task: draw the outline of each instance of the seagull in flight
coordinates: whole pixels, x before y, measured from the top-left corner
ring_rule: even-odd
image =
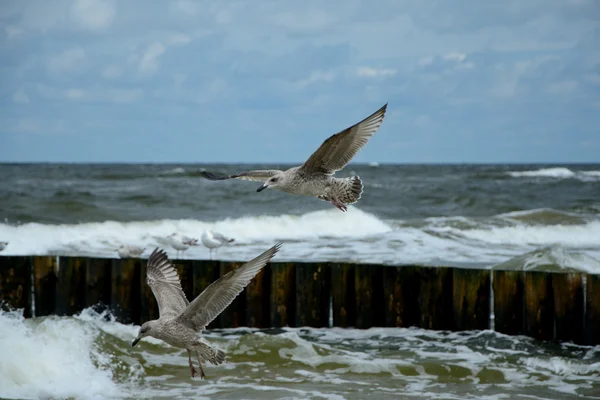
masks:
[[[197,372],[192,361],[192,351],[196,354],[200,370],[200,377],[205,379],[205,375],[202,364],[204,360],[216,365],[222,364],[225,360],[226,355],[223,351],[215,348],[198,334],[226,308],[227,308],[257,274],[271,259],[279,250],[282,244],[280,242],[240,267],[224,275],[210,285],[190,303],[183,292],[178,274],[165,252],[156,248],[149,257],[147,264],[146,280],[152,291],[158,304],[159,312],[159,319],[145,322],[140,328],[137,336],[132,343],[134,347],[143,337],[150,336],[162,340],[174,347],[187,349],[190,372],[193,379]]]
[[[288,193],[315,197],[329,202],[343,212],[347,211],[347,206],[356,202],[360,199],[363,189],[363,185],[359,176],[343,178],[337,178],[333,176],[337,171],[342,170],[377,131],[383,121],[387,107],[387,103],[378,110],[360,122],[329,137],[308,159],[303,165],[291,168],[285,171],[277,170],[255,170],[242,172],[231,175],[219,175],[212,172],[202,171],[200,175],[209,180],[218,180],[237,179],[264,182],[256,191],[260,192],[268,188],[274,188]]]

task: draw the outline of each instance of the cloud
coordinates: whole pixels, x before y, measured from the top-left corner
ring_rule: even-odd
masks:
[[[300,80],[296,82],[298,86],[302,88],[314,83],[325,82],[330,82],[334,80],[335,76],[334,72],[329,71],[325,72],[326,71],[313,71],[308,77]]]
[[[397,71],[395,69],[387,68],[381,68],[363,67],[359,67],[356,72],[358,76],[363,77],[389,77],[395,75]]]
[[[21,134],[62,134],[67,132],[64,120],[60,119],[41,119],[28,117],[26,118],[20,118],[12,128],[12,131]]]
[[[183,45],[187,44],[191,42],[191,38],[187,35],[181,34],[175,34],[168,39],[167,42],[168,45]]]
[[[199,9],[200,3],[191,1],[192,0],[180,0],[175,3],[175,5],[176,9],[184,14],[191,15],[196,15],[199,11]]]
[[[40,125],[37,121],[30,118],[24,118],[19,120],[16,124],[13,129],[15,132],[24,133],[35,133],[40,132]]]
[[[110,98],[113,102],[118,103],[132,103],[136,101],[142,97],[143,93],[142,89],[113,89],[109,91]]]
[[[579,84],[573,80],[564,80],[566,81],[555,82],[550,84],[547,88],[546,92],[553,94],[566,94],[571,93],[576,90]]]
[[[76,0],[71,9],[71,16],[76,23],[82,28],[94,31],[105,30],[112,24],[116,12],[114,4],[110,1],[106,0]]]
[[[140,58],[138,66],[139,70],[143,73],[150,74],[154,74],[158,70],[159,66],[159,60],[160,56],[164,53],[166,49],[160,42],[155,42],[150,45],[147,48],[143,53]]]
[[[163,151],[165,159],[199,161],[225,161],[300,160],[313,149],[303,143],[323,141],[323,136],[365,116],[385,102],[391,104],[382,130],[356,158],[396,161],[490,160],[581,159],[599,156],[569,151],[569,140],[590,140],[600,125],[598,103],[600,96],[600,54],[596,49],[600,33],[596,2],[582,1],[572,5],[558,0],[506,0],[503,4],[468,0],[450,0],[436,3],[401,0],[379,0],[377,8],[365,0],[293,3],[276,0],[221,2],[215,0],[158,2],[122,1],[29,0],[4,2],[0,10],[3,64],[0,133],[51,127],[58,118],[73,131],[105,136],[106,147],[90,155],[103,159],[135,156],[140,160],[149,155],[124,147],[116,152],[107,145],[124,136],[133,143],[140,143],[141,132],[154,140],[176,125],[177,140],[190,145]],[[49,153],[33,140],[26,151],[0,146],[0,158],[42,158]],[[285,130],[279,151],[274,152],[247,138],[256,134],[280,139]],[[78,151],[60,151],[71,143],[56,141],[57,157],[79,156]],[[540,153],[530,136],[542,141],[553,136],[555,144]],[[387,142],[410,141],[410,151],[389,148]],[[219,143],[234,140],[241,145],[225,153]],[[219,140],[206,140],[213,131],[220,131]],[[521,153],[502,150],[508,142]]]
[[[102,76],[107,79],[113,79],[118,77],[122,75],[122,71],[120,68],[111,65],[105,68],[102,73]]]
[[[443,59],[447,61],[453,61],[458,63],[462,63],[466,58],[466,54],[462,53],[454,52],[450,52],[452,53],[448,53],[443,56]]]
[[[29,96],[27,95],[23,86],[22,86],[13,94],[12,98],[13,102],[19,104],[28,104],[30,101]]]
[[[6,35],[7,33],[8,38],[12,38],[20,35],[24,33],[25,32],[24,30],[17,27],[11,26],[6,26],[5,29]]]
[[[66,72],[73,71],[77,70],[81,68],[82,64],[86,57],[85,52],[82,48],[76,47],[64,51],[56,55],[51,57],[48,61],[47,65],[49,70],[56,73]]]
[[[160,66],[160,59],[167,50],[169,46],[175,46],[186,45],[191,42],[191,38],[187,35],[181,34],[173,34],[164,41],[155,41],[146,47],[146,49],[140,54],[133,54],[132,59],[138,61],[138,68],[140,72],[146,75],[152,75],[157,72]]]
[[[65,94],[67,98],[72,99],[80,99],[86,96],[86,91],[82,89],[76,88],[72,88],[67,90]]]

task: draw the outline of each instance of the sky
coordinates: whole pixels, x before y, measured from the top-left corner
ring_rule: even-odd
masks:
[[[600,0],[512,0],[496,1],[464,0],[216,1],[78,0],[0,1],[0,162],[47,162],[302,163],[327,137],[357,122],[388,102],[388,112],[379,131],[353,160],[357,162],[410,163],[600,162]]]

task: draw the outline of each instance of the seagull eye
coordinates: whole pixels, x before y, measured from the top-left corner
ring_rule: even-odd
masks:
[[[278,178],[272,178],[272,182],[277,182],[278,180]]]

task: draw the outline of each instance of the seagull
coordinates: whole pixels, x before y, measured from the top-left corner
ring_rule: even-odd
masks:
[[[347,205],[355,203],[360,199],[363,189],[363,185],[359,176],[343,178],[334,178],[334,174],[345,167],[357,153],[377,131],[383,120],[387,107],[387,103],[377,111],[360,122],[328,138],[308,159],[303,165],[291,168],[285,171],[277,170],[253,170],[230,175],[219,175],[206,171],[201,171],[201,176],[209,180],[216,180],[237,179],[264,182],[256,191],[260,192],[268,188],[274,188],[289,193],[310,196],[327,201],[343,212],[347,211]]]
[[[210,258],[212,259],[212,253],[213,249],[217,250],[222,246],[226,244],[234,241],[235,239],[229,238],[218,232],[214,232],[210,230],[205,230],[201,238],[202,242],[209,250],[210,254]]]
[[[130,246],[122,245],[116,250],[118,253],[120,258],[138,258],[143,253],[144,249],[134,246]]]
[[[4,241],[0,241],[0,251],[3,251],[5,249],[9,242]]]
[[[202,362],[208,361],[215,365],[223,364],[226,354],[221,350],[212,347],[209,342],[200,337],[199,333],[225,309],[244,289],[254,277],[271,259],[278,251],[283,243],[280,242],[257,257],[238,268],[226,274],[211,284],[190,303],[183,292],[180,280],[174,267],[164,251],[156,248],[149,257],[147,264],[147,283],[150,287],[158,303],[159,319],[145,322],[140,328],[138,335],[132,342],[133,347],[144,337],[151,336],[164,341],[174,347],[187,349],[190,372],[193,379],[197,372],[191,359],[192,351],[196,353],[200,371],[200,379],[205,378]]]
[[[191,246],[195,246],[198,245],[198,239],[194,238],[191,238],[187,236],[180,235],[176,233],[173,233],[167,236],[168,243],[177,251],[176,257],[178,257],[181,250],[182,253],[185,251]]]

